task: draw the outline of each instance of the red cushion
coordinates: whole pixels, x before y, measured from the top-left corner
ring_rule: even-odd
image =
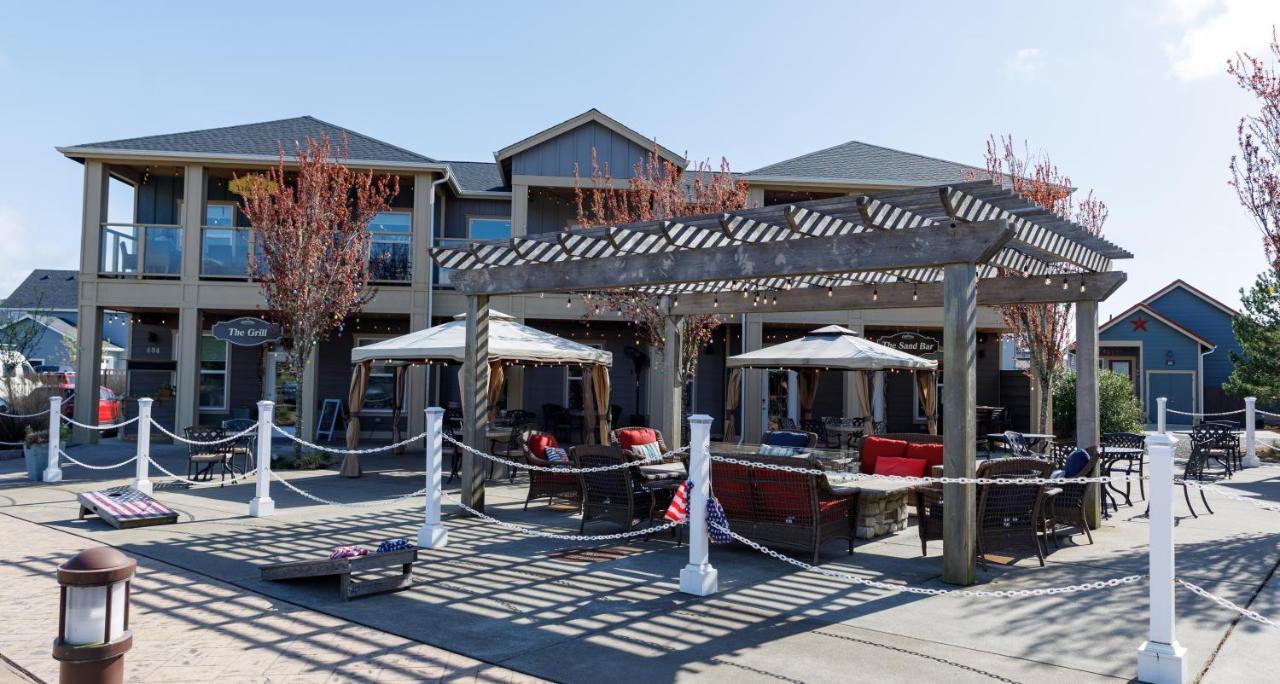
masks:
[[[926,463],[926,473],[934,466],[942,466],[944,457],[943,445],[934,443],[910,443],[907,448],[906,457],[913,459],[923,459]]]
[[[888,475],[910,477],[923,477],[926,467],[926,461],[922,459],[906,458],[880,457],[876,463],[874,474],[879,475]]]
[[[653,443],[658,442],[658,436],[656,431],[650,428],[626,428],[618,431],[618,437],[621,448],[625,450],[630,450],[634,445]]]
[[[529,436],[527,444],[530,451],[535,457],[546,460],[545,449],[548,447],[559,447],[558,443],[554,435],[546,433],[536,432]]]
[[[880,457],[905,458],[908,445],[906,441],[873,436],[863,439],[861,451],[860,471],[864,474],[875,474],[876,462]]]

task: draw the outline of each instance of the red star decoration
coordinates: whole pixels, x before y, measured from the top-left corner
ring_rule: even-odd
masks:
[[[1133,326],[1133,332],[1143,331],[1147,331],[1147,326],[1148,320],[1144,319],[1140,314],[1138,317],[1134,318],[1131,322]]]

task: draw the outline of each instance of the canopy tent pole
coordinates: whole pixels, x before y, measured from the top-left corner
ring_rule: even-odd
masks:
[[[948,373],[944,387],[946,411],[944,417],[944,472],[947,477],[976,477],[976,342],[977,288],[975,263],[944,265],[944,366]],[[976,490],[974,484],[944,484],[944,536],[943,581],[951,584],[970,585],[975,582],[976,522]]]
[[[1079,302],[1076,309],[1077,354],[1076,443],[1078,447],[1086,450],[1092,455],[1097,455],[1100,438],[1100,432],[1098,372],[1098,311],[1096,302]],[[1085,501],[1085,520],[1095,530],[1101,523],[1101,486],[1087,490],[1091,493]],[[1096,476],[1100,474],[1096,471],[1089,476]]]
[[[489,385],[490,375],[489,356],[490,298],[486,295],[469,295],[467,299],[465,352],[463,368],[463,383],[460,389],[465,421],[464,442],[473,449],[488,451],[488,446],[486,437],[489,419]],[[462,460],[461,500],[476,511],[484,511],[484,464],[478,457],[467,454]]]

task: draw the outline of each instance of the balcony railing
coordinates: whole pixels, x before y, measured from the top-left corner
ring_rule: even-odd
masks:
[[[182,264],[182,231],[180,226],[161,224],[143,224],[103,223],[100,229],[100,273],[107,275],[130,275],[140,277],[175,277],[180,275]]]
[[[202,230],[201,249],[201,276],[245,278],[250,277],[250,251],[255,243],[250,229],[212,226],[203,226]]]

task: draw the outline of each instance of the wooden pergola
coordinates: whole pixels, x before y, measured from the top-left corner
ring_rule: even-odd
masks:
[[[1078,358],[1077,444],[1094,452],[1099,442],[1097,371],[1097,303],[1111,295],[1127,277],[1111,268],[1114,259],[1133,258],[1129,252],[987,180],[941,186],[819,200],[709,215],[534,235],[431,251],[437,265],[452,270],[451,282],[467,299],[468,348],[463,373],[467,444],[484,449],[487,414],[489,297],[543,292],[588,293],[620,287],[660,296],[669,314],[667,344],[677,349],[684,315],[928,307],[943,307],[945,471],[950,476],[974,477],[976,466],[976,321],[978,305],[1075,302]],[[945,484],[945,506],[944,581],[971,585],[975,570],[975,486]],[[483,471],[473,459],[464,459],[463,499],[478,510],[483,505]],[[671,407],[682,407],[678,354],[664,354]],[[675,445],[681,442],[679,414],[662,427]],[[1094,498],[1091,515],[1096,524],[1100,502]]]

